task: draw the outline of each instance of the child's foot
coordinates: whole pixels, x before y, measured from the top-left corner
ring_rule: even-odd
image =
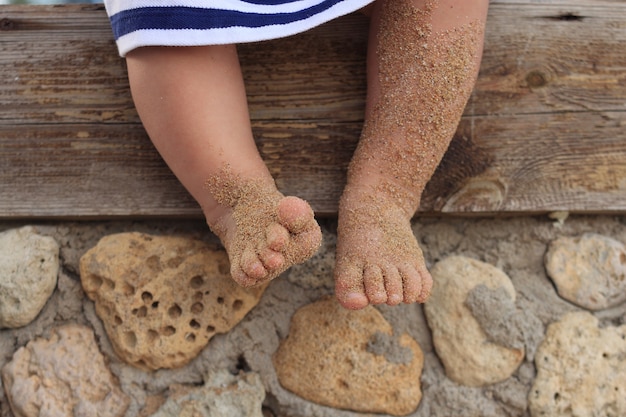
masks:
[[[423,256],[411,228],[410,217],[404,209],[393,203],[393,199],[380,190],[368,189],[358,190],[353,186],[345,189],[340,205],[338,234],[337,257],[335,271],[336,297],[343,306],[350,309],[359,309],[371,304],[383,304],[396,305],[400,303],[424,302],[429,296],[432,285],[432,279],[426,268]]]
[[[255,179],[251,180],[242,180],[226,173],[215,177],[207,181],[207,186],[220,205],[217,209],[205,213],[209,226],[220,238],[229,255],[232,278],[242,286],[249,287],[266,282],[276,277],[291,266],[305,261],[317,251],[321,242],[321,231],[314,218],[314,214],[308,203],[296,197],[286,197],[279,192],[272,181]]]

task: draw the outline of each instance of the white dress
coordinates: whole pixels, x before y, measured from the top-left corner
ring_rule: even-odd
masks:
[[[284,37],[305,31],[335,18],[356,11],[374,0],[162,0],[104,0],[120,55],[123,56],[134,48],[145,46],[192,46],[239,43],[259,41]]]

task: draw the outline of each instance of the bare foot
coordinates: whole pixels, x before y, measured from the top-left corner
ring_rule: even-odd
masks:
[[[249,287],[266,282],[276,277],[291,266],[305,261],[317,251],[321,242],[321,231],[314,218],[314,214],[308,203],[296,197],[286,197],[279,192],[271,179],[259,179],[243,180],[225,172],[208,180],[207,186],[219,204],[214,210],[205,212],[209,226],[220,238],[229,255],[232,278],[242,286]]]
[[[336,295],[343,307],[358,309],[370,304],[423,302],[428,298],[432,285],[432,278],[426,268],[422,252],[412,232],[410,219],[419,207],[422,192],[435,170],[453,136],[473,87],[479,65],[488,1],[463,2],[456,0],[385,0],[376,2],[373,8],[368,51],[368,91],[364,129],[348,171],[347,185],[340,203],[337,254],[335,273]]]
[[[423,302],[429,297],[432,286],[432,279],[426,268],[422,252],[412,231],[409,214],[386,195],[373,189],[358,190],[354,187],[346,189],[342,198],[339,211],[339,218],[337,256],[335,271],[336,297],[343,306],[350,309],[359,309],[371,304],[381,304],[396,305],[402,302],[406,303]]]

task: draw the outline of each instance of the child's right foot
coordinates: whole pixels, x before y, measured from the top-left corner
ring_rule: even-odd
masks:
[[[396,305],[402,303],[426,302],[432,287],[432,278],[426,267],[424,257],[411,228],[411,219],[413,210],[406,210],[406,205],[414,206],[419,199],[419,193],[406,192],[398,193],[391,181],[381,177],[379,187],[368,184],[372,177],[362,176],[362,181],[355,181],[347,185],[340,201],[335,274],[335,294],[340,304],[349,309],[361,309],[370,304],[381,304]],[[357,157],[352,166],[355,170],[358,164],[364,161]],[[390,193],[395,188],[396,192]]]
[[[228,253],[231,265],[231,276],[236,282],[245,287],[261,284],[276,277],[294,264],[301,263],[310,258],[317,250],[321,242],[321,231],[314,218],[314,214],[308,203],[296,197],[286,197],[279,192],[271,179],[243,179],[225,171],[207,180],[207,187],[220,205],[210,210],[204,209],[208,224],[221,240]]]

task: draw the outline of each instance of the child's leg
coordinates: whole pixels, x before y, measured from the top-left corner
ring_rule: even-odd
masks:
[[[373,7],[368,58],[368,96],[365,123],[360,142],[349,168],[348,181],[340,202],[337,254],[335,276],[337,297],[345,307],[356,309],[371,304],[386,303],[390,305],[425,301],[431,291],[432,279],[426,268],[421,250],[412,232],[410,220],[419,206],[422,191],[438,165],[454,133],[472,89],[479,65],[488,0],[378,0]]]
[[[245,91],[235,45],[198,47],[149,47],[136,49],[127,55],[128,72],[134,101],[147,132],[162,156],[179,179],[201,206],[211,229],[219,236],[229,254],[233,279],[245,286],[255,285],[273,278],[290,266],[308,259],[318,248],[321,238],[321,232],[307,203],[295,197],[284,197],[278,190],[258,152],[251,131]]]

